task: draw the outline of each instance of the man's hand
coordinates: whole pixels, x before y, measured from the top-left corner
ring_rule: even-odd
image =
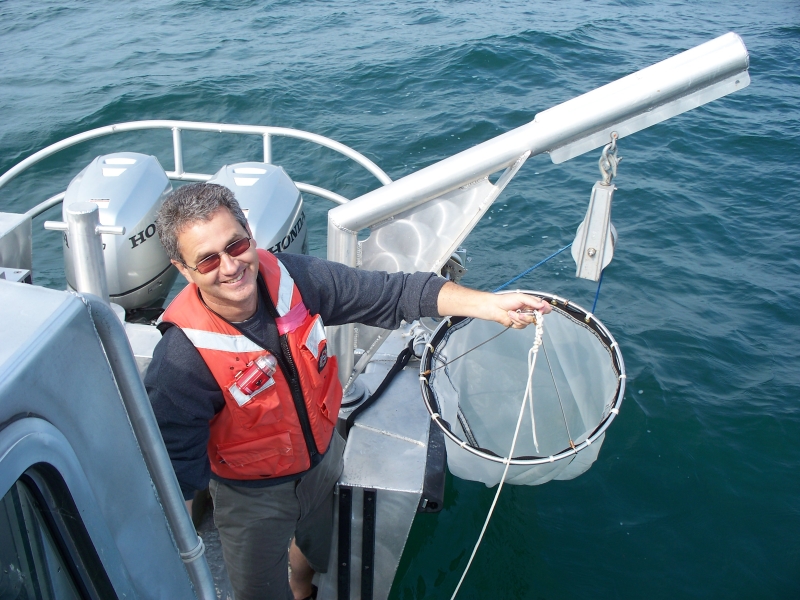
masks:
[[[442,288],[438,297],[438,310],[440,315],[473,317],[497,322],[506,327],[510,326],[517,329],[521,329],[534,322],[533,310],[538,310],[545,314],[550,312],[551,306],[545,301],[539,298],[521,293],[495,294],[470,289],[448,282]]]

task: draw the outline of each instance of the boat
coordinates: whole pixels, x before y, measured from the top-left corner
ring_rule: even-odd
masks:
[[[153,213],[175,182],[214,181],[232,188],[245,209],[259,246],[277,252],[302,252],[308,249],[302,195],[319,197],[337,205],[328,212],[327,258],[361,269],[440,272],[456,281],[465,269],[462,247],[472,229],[531,155],[547,152],[556,164],[609,144],[676,115],[748,86],[748,52],[738,35],[729,33],[536,115],[532,122],[394,181],[363,154],[318,134],[285,128],[165,120],[122,123],[80,133],[40,150],[0,176],[0,187],[44,159],[86,141],[105,137],[108,149],[65,184],[65,191],[42,201],[24,214],[0,213],[0,487],[4,511],[0,515],[0,595],[49,598],[217,598],[226,595],[223,579],[213,577],[205,556],[205,545],[187,513],[141,379],[160,335],[154,325],[177,277],[154,236]],[[346,389],[339,427],[347,436],[344,472],[338,486],[332,568],[318,580],[320,598],[387,598],[415,515],[443,509],[447,433],[422,400],[418,367],[391,368],[411,339],[427,344],[426,324],[410,323],[393,333],[357,325],[328,328],[329,347],[339,358],[339,376]],[[371,173],[380,185],[356,199],[290,178],[272,159],[272,141],[278,136],[326,147],[347,157]],[[260,136],[263,156],[220,167],[215,174],[186,171],[183,158],[184,132]],[[37,216],[61,203],[63,220],[44,222],[44,227],[61,235],[69,291],[34,286],[32,232]],[[582,228],[578,275],[596,279],[613,253],[609,198],[591,204]],[[155,157],[116,147],[114,135],[127,131],[165,131],[173,135],[173,170],[165,171]],[[592,236],[607,246],[599,252],[585,243]]]

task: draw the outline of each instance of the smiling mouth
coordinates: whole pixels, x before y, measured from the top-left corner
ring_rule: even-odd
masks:
[[[245,273],[246,269],[244,269],[238,276],[233,279],[227,281],[222,283],[228,284],[232,284],[236,283],[242,279]]]

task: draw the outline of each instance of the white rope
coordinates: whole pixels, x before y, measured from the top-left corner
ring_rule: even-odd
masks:
[[[529,371],[525,394],[523,399],[510,450],[507,457],[504,461],[505,467],[494,498],[477,541],[462,575],[450,599],[455,599],[475,557],[491,518],[506,478],[514,451],[530,390],[532,412],[532,392],[531,385],[534,368],[543,333],[543,315],[538,311],[534,311],[536,319],[536,331],[534,343],[529,351],[528,358]]]
[[[525,392],[523,399],[523,407],[527,398],[529,401],[530,413],[532,428],[532,434],[535,447],[537,454],[539,453],[538,439],[536,433],[533,405],[532,383],[533,369],[538,351],[538,348],[541,342],[541,338],[538,334],[538,326],[537,329],[537,336],[531,349],[528,355],[528,377]],[[513,456],[513,450],[511,455],[509,456]]]

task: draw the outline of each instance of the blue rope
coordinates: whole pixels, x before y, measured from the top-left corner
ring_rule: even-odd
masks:
[[[573,243],[570,243],[523,272],[492,291],[495,293],[507,287],[507,286],[523,277],[535,269],[561,253],[571,247]],[[591,313],[594,314],[597,304],[604,274],[604,270],[603,270],[598,281],[598,284],[592,307]]]
[[[518,280],[540,266],[564,251],[572,246],[572,242],[564,247],[552,254],[533,266],[518,275],[497,288],[492,292],[497,292],[505,288],[512,283]],[[599,293],[599,287],[598,290]]]
[[[601,274],[601,275],[598,282],[598,285],[595,296],[591,312],[594,314],[596,308],[599,295],[600,291],[600,287],[602,283],[604,272],[602,269]]]

